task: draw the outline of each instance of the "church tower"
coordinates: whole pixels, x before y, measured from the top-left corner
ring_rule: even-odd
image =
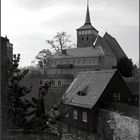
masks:
[[[87,0],[87,9],[85,23],[83,26],[78,29],[77,30],[77,48],[84,47],[91,47],[93,44],[95,40],[98,35],[98,31],[93,27],[90,20],[89,5],[89,1]]]

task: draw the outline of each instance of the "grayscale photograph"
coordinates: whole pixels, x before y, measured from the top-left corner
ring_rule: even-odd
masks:
[[[0,139],[3,140],[139,140],[140,136],[139,129],[139,41],[139,0],[1,0],[1,63],[1,72],[0,76],[1,80],[0,105]]]

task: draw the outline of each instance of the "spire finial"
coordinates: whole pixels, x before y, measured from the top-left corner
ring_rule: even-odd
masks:
[[[89,6],[89,0],[87,0],[87,10],[86,17],[85,24],[91,24],[90,19]]]

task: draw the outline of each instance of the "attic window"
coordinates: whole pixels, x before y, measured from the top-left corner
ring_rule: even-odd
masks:
[[[80,96],[86,96],[87,94],[88,86],[86,87],[81,91],[79,91],[76,93]]]
[[[120,93],[113,93],[113,100],[120,100]]]

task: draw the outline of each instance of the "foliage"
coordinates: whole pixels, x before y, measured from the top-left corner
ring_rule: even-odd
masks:
[[[49,68],[48,61],[49,57],[53,56],[52,55],[52,53],[49,49],[45,50],[47,49],[44,49],[40,51],[35,58],[36,59],[31,62],[35,64],[35,65],[39,66],[40,69],[43,70],[44,74],[46,74],[46,73]]]
[[[29,69],[29,71],[27,75],[25,76],[28,77],[33,78],[37,78],[44,77],[44,74],[40,68],[36,66],[28,66],[27,68],[23,67],[22,69],[21,67],[21,71],[25,69]]]
[[[122,75],[122,76],[127,77],[132,77],[134,74],[134,65],[132,59],[126,58],[128,57],[124,57],[122,58],[118,61],[118,62],[116,67]]]
[[[67,48],[71,48],[74,47],[74,44],[72,44],[70,38],[69,40],[70,36],[71,35],[69,35],[65,32],[58,32],[53,38],[52,40],[48,40],[46,41],[50,46],[51,44],[51,47],[54,51],[56,53],[62,53],[62,50]]]
[[[36,98],[32,97],[32,101],[29,103],[31,108],[32,108],[32,112],[31,110],[28,115],[32,115],[34,116],[31,120],[29,124],[30,125],[30,129],[40,130],[44,130],[45,126],[46,126],[44,122],[46,122],[45,110],[44,103],[44,97],[48,92],[49,89],[51,85],[51,83],[52,82],[48,81],[44,83],[41,81],[40,80],[40,85],[39,89],[38,98]],[[41,124],[43,123],[44,125]]]
[[[53,107],[52,108],[49,112],[48,114],[48,118],[47,125],[49,129],[52,134],[56,134],[58,135],[60,140],[61,140],[61,139],[63,132],[63,123],[62,123],[65,116],[68,111],[68,107],[66,107],[66,104],[65,106],[62,99],[58,104]]]
[[[13,57],[13,61],[10,63],[9,64],[8,73],[9,77],[8,94],[8,105],[9,119],[9,127],[12,128],[26,128],[28,123],[26,119],[27,114],[28,110],[28,105],[26,101],[21,98],[23,97],[31,91],[31,89],[27,89],[25,86],[21,86],[20,82],[28,72],[28,69],[24,70],[21,72],[19,68],[18,68],[20,57],[19,53],[18,56],[14,55]]]

